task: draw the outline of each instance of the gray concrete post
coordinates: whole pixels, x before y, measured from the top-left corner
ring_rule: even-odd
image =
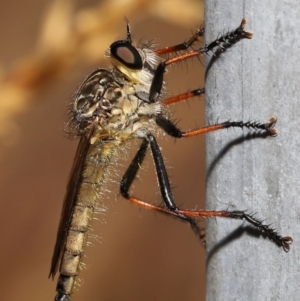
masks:
[[[209,67],[206,80],[206,97],[207,123],[214,123],[218,121],[237,120],[266,122],[273,114],[279,119],[276,126],[279,132],[277,137],[243,139],[249,131],[237,129],[224,130],[207,135],[207,209],[224,210],[247,210],[274,227],[280,234],[293,236],[294,242],[289,253],[249,228],[246,221],[219,219],[210,219],[207,223],[207,301],[230,300],[298,300],[300,293],[300,265],[299,261],[300,247],[299,240],[300,224],[300,124],[299,120],[300,106],[300,2],[296,1],[268,0],[260,1],[206,0],[205,14],[206,42],[210,41],[224,31],[237,27],[243,17],[247,19],[246,30],[253,32],[252,40],[243,40],[227,50]]]

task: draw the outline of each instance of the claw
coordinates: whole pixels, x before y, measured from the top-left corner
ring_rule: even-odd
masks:
[[[290,248],[291,243],[292,245],[293,239],[291,236],[285,236],[287,237],[283,237],[281,241],[282,245],[282,246],[286,252],[289,252]]]
[[[243,18],[241,24],[240,23],[240,28],[242,31],[244,37],[250,39],[252,38],[253,34],[250,32],[244,31],[244,28],[246,24],[247,23],[245,18]]]
[[[279,131],[275,128],[273,127],[276,125],[277,119],[275,116],[271,116],[267,124],[266,128],[273,137],[277,136],[278,132]]]

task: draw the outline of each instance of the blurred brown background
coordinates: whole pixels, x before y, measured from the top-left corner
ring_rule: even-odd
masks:
[[[99,66],[108,66],[109,62],[103,59],[106,47],[115,40],[126,36],[125,16],[129,19],[134,39],[153,39],[161,46],[172,45],[186,40],[196,28],[203,24],[203,1],[103,1],[87,0],[65,1],[12,0],[1,2],[0,17],[0,127],[0,178],[1,262],[0,267],[1,300],[9,301],[38,300],[54,300],[56,281],[47,279],[68,175],[78,142],[66,139],[62,131],[65,117],[65,106],[85,76]],[[93,233],[99,236],[100,243],[93,241],[93,246],[88,248],[85,263],[88,268],[81,273],[82,285],[74,295],[74,300],[205,300],[205,251],[188,226],[174,220],[134,207],[119,196],[117,182],[137,149],[134,145],[129,152],[128,159],[117,166],[118,174],[110,186],[111,191],[106,200],[107,211],[105,216],[99,215],[99,222],[94,222]],[[158,137],[173,185],[177,204],[185,208],[203,208],[205,183],[204,172],[204,136],[177,142],[168,137]],[[190,64],[184,64],[170,68],[166,79],[170,95],[203,86],[203,62],[195,60]],[[204,98],[200,97],[171,107],[183,130],[204,125]],[[157,204],[161,203],[151,159],[148,155],[146,166],[139,179],[135,181],[134,195]]]

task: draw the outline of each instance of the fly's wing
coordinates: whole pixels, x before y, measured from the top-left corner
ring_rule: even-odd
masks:
[[[70,223],[79,187],[80,186],[81,176],[82,175],[86,158],[90,144],[90,139],[92,136],[93,130],[92,126],[85,135],[80,140],[71,171],[68,184],[61,215],[60,222],[57,234],[56,243],[54,249],[49,276],[50,277],[54,278],[59,266],[61,260],[62,252],[64,248],[69,225]]]

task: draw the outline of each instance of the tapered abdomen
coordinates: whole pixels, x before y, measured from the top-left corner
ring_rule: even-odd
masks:
[[[103,185],[106,179],[108,172],[109,164],[112,156],[118,147],[119,143],[115,141],[111,142],[101,141],[94,145],[90,145],[85,162],[84,167],[81,173],[74,204],[67,227],[68,227],[65,242],[61,254],[61,258],[59,270],[60,275],[58,279],[56,301],[64,301],[71,300],[70,295],[72,294],[77,277],[80,269],[80,265],[84,256],[91,224],[96,207],[103,191]],[[73,168],[72,173],[76,172]],[[71,180],[68,189],[70,188]]]

